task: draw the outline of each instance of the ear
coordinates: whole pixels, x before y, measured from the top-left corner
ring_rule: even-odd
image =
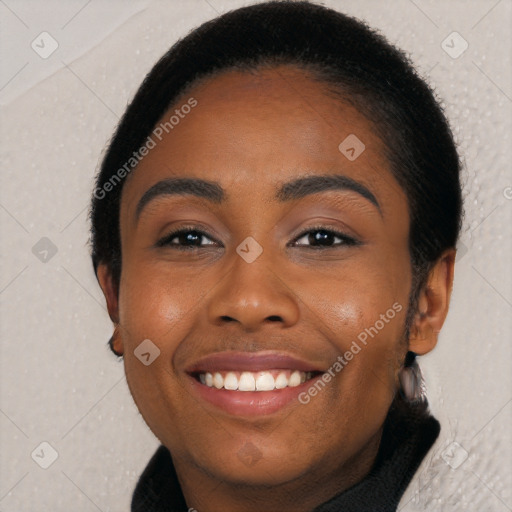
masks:
[[[418,308],[414,320],[409,341],[409,350],[419,355],[427,354],[436,346],[439,333],[447,316],[453,284],[456,249],[448,249],[443,253],[429,273],[426,284],[421,291],[418,300]]]
[[[118,300],[119,292],[118,287],[115,282],[112,275],[111,268],[105,264],[98,264],[96,272],[97,278],[106,300],[109,317],[116,326],[113,337],[111,341],[116,352],[123,353],[122,342],[117,334],[118,334],[117,326],[119,323],[119,307]]]

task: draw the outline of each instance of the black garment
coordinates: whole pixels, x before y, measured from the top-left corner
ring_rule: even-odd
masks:
[[[385,422],[379,450],[372,469],[364,479],[316,508],[311,512],[395,512],[401,498],[421,462],[439,435],[440,423],[429,414],[427,404],[413,406],[405,403],[401,398],[397,398],[390,408]],[[165,446],[161,445],[151,459],[139,479],[132,497],[131,512],[187,512],[188,508],[185,501],[177,478],[169,451]]]

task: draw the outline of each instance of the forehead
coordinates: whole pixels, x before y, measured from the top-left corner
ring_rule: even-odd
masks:
[[[301,175],[333,173],[345,175],[377,190],[386,209],[386,196],[390,202],[405,201],[404,194],[390,171],[389,163],[385,157],[383,143],[373,129],[371,123],[351,105],[329,93],[324,83],[315,80],[306,71],[287,65],[249,71],[227,71],[199,82],[188,90],[160,120],[164,123],[192,97],[198,104],[186,114],[182,112],[177,123],[158,140],[153,136],[156,144],[129,177],[123,191],[122,211],[134,211],[137,199],[153,184],[170,177],[193,177],[220,182],[226,190],[251,190],[253,197],[270,201],[279,185]]]

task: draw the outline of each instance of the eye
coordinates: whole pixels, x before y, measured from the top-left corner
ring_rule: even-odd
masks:
[[[344,246],[351,246],[360,245],[360,242],[354,238],[343,233],[323,226],[310,228],[299,235],[291,245],[297,247],[307,247],[315,249],[326,249]],[[165,236],[156,243],[157,247],[169,247],[181,250],[191,250],[209,247],[209,248],[221,245],[216,241],[211,238],[208,234],[194,226],[186,226],[172,232]]]
[[[219,245],[217,242],[212,240],[207,234],[193,226],[186,226],[188,227],[183,227],[168,234],[157,242],[157,247],[169,247],[181,250],[193,250],[198,248],[202,248],[206,246],[210,247]],[[203,244],[204,240],[208,241]]]
[[[325,249],[346,246],[351,246],[360,245],[360,242],[354,238],[338,231],[321,226],[310,228],[299,235],[293,243],[293,246],[304,246],[316,249]]]

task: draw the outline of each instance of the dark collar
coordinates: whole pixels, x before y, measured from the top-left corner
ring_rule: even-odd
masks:
[[[399,501],[423,459],[438,437],[440,430],[440,423],[429,414],[427,404],[412,406],[397,398],[390,408],[385,422],[379,450],[373,468],[363,480],[319,506],[311,512],[395,512]],[[131,512],[187,512],[188,508],[182,493],[169,450],[161,444],[151,459],[139,479],[132,497]]]

